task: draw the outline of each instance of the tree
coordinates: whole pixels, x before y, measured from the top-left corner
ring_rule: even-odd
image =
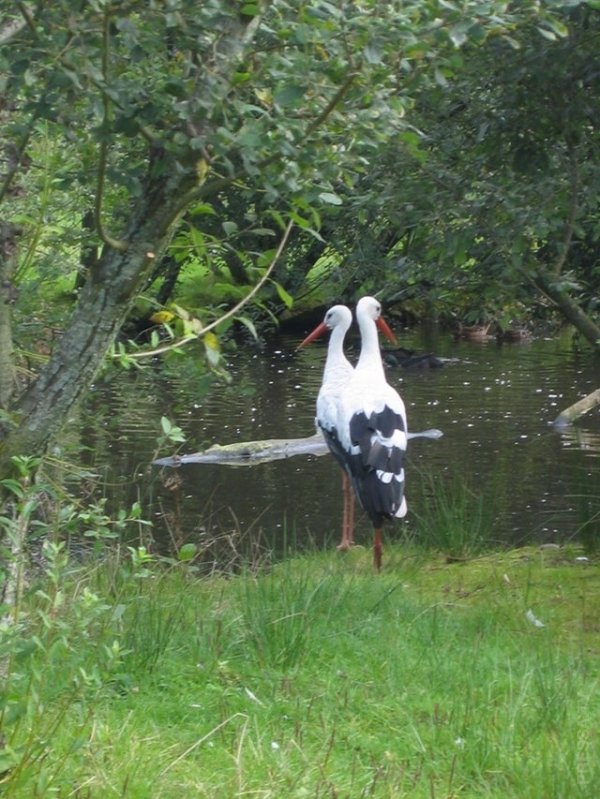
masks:
[[[600,192],[598,153],[600,65],[598,50],[600,11],[591,4],[569,5],[554,19],[521,26],[510,38],[491,38],[480,47],[464,46],[461,57],[436,79],[422,84],[415,96],[412,130],[402,131],[387,148],[379,166],[363,179],[352,199],[354,206],[341,226],[340,248],[370,248],[371,262],[403,284],[403,297],[425,297],[420,301],[437,305],[443,313],[457,312],[471,321],[498,320],[538,301],[551,302],[595,348],[600,338],[595,297],[600,289],[598,207]]]
[[[0,472],[14,453],[42,453],[93,378],[139,290],[146,284],[184,215],[213,214],[225,191],[235,187],[245,199],[249,227],[268,216],[283,228],[290,219],[305,230],[318,224],[320,207],[339,202],[339,191],[354,184],[392,134],[407,129],[405,115],[412,101],[405,87],[421,74],[442,72],[464,44],[482,42],[489,33],[504,36],[527,19],[551,20],[554,3],[524,2],[513,10],[498,0],[472,0],[459,4],[431,0],[392,4],[368,0],[338,4],[320,0],[237,3],[227,0],[113,3],[109,0],[93,0],[75,9],[69,0],[42,0],[36,3],[21,3],[0,29],[2,70],[8,77],[2,90],[6,112],[5,141],[23,155],[34,148],[42,127],[58,143],[69,165],[62,170],[55,198],[64,197],[78,209],[79,220],[65,224],[52,243],[52,260],[63,258],[83,241],[79,219],[93,208],[98,259],[90,259],[90,268],[63,332],[45,364],[21,394],[11,399],[3,425]],[[8,187],[18,185],[25,193],[35,185],[19,166],[6,172],[0,197],[4,202],[3,220],[11,224]],[[264,271],[264,251],[253,259]]]

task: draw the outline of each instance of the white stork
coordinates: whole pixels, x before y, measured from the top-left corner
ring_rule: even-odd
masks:
[[[345,336],[352,322],[352,313],[346,305],[335,305],[328,310],[322,322],[300,343],[299,348],[303,347],[331,330],[321,387],[317,396],[315,422],[318,430],[320,430],[330,450],[343,470],[343,489],[344,505],[341,540],[337,550],[348,550],[353,546],[354,516],[354,495],[351,489],[346,464],[341,454],[336,432],[337,406],[342,390],[352,376],[353,367],[344,354],[343,345]]]
[[[377,570],[381,569],[382,551],[382,526],[385,519],[402,518],[408,512],[404,491],[405,476],[404,467],[407,445],[407,422],[404,404],[400,396],[386,381],[378,340],[378,329],[393,340],[393,334],[381,315],[381,304],[374,297],[364,297],[357,303],[356,314],[362,340],[359,360],[337,403],[337,434],[338,458],[342,458],[361,506],[369,516],[374,528],[374,565]]]

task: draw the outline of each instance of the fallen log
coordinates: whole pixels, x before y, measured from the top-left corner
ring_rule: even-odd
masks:
[[[555,427],[559,428],[568,426],[585,414],[600,404],[600,389],[597,389],[561,412],[556,418],[553,423]]]
[[[320,456],[326,454],[328,450],[325,440],[319,432],[310,437],[283,439],[273,439],[239,442],[223,445],[214,445],[203,451],[185,455],[176,455],[152,461],[153,465],[161,466],[176,467],[192,463],[217,464],[233,466],[249,466],[264,462],[287,458],[299,455],[311,455]],[[421,438],[437,439],[443,436],[442,430],[430,429],[420,432],[408,433],[408,439]]]

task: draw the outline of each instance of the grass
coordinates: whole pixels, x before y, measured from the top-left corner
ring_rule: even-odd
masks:
[[[476,490],[469,486],[457,469],[454,476],[436,474],[426,471],[419,472],[413,488],[414,493],[418,496],[417,505],[420,509],[412,514],[417,523],[414,535],[419,547],[444,553],[450,560],[467,560],[494,546],[499,525],[498,508],[506,489],[498,478]]]
[[[123,574],[112,564],[62,575],[60,603],[50,590],[50,607],[33,589],[28,599],[29,633],[41,642],[23,670],[13,664],[13,675],[30,675],[16,720],[7,711],[3,726],[7,751],[15,756],[0,781],[0,792],[15,797],[233,797],[539,797],[595,797],[600,779],[599,687],[600,627],[600,574],[596,564],[575,561],[577,550],[543,551],[524,549],[452,564],[411,550],[388,547],[384,572],[373,575],[369,550],[317,553],[287,560],[260,573],[198,580],[188,566]],[[86,624],[85,601],[93,610]]]

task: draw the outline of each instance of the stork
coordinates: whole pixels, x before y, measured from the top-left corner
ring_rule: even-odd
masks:
[[[300,343],[299,349],[331,331],[321,386],[317,397],[315,422],[318,430],[320,430],[330,450],[342,468],[343,472],[342,484],[344,505],[341,540],[336,549],[343,551],[350,549],[354,543],[353,533],[354,529],[354,498],[345,462],[340,456],[336,430],[337,414],[337,406],[342,390],[352,376],[353,368],[344,353],[343,347],[345,336],[352,322],[352,313],[346,305],[335,305],[328,310],[322,322]]]
[[[361,505],[372,521],[374,532],[373,545],[374,567],[380,571],[382,559],[382,527],[385,520],[405,517],[408,505],[404,495],[405,473],[404,466],[407,447],[407,421],[404,403],[398,393],[386,381],[378,340],[378,329],[393,340],[394,336],[381,314],[381,305],[377,298],[366,296],[357,303],[356,316],[361,334],[361,350],[359,359],[351,376],[342,389],[337,406],[335,435],[330,446],[350,477],[354,491]]]

